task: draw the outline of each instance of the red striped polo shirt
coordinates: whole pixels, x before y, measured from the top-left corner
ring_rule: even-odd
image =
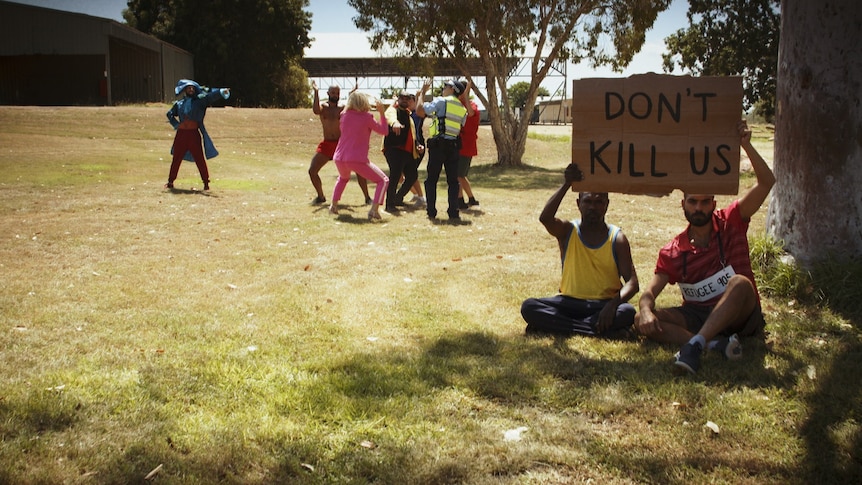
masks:
[[[753,284],[759,300],[760,299],[751,265],[747,232],[750,220],[743,220],[739,208],[739,202],[737,199],[726,208],[714,211],[712,219],[713,229],[708,247],[700,248],[692,245],[688,237],[688,227],[660,250],[655,272],[668,275],[670,284],[683,283],[697,283],[715,274],[723,268],[721,260],[722,252],[726,263],[732,266],[735,273],[747,277]],[[720,300],[720,295],[702,303],[686,302],[682,303],[712,306]]]

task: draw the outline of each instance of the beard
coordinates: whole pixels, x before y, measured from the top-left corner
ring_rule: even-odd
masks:
[[[685,217],[689,223],[693,226],[697,227],[701,227],[706,225],[711,222],[712,216],[712,212],[708,213],[699,212],[692,212],[684,211]]]
[[[339,100],[339,97],[334,97],[330,96],[328,99],[330,103],[335,104],[337,104]]]

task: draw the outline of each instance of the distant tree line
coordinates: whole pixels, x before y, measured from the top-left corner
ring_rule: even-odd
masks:
[[[310,45],[311,14],[303,9],[308,6],[308,0],[129,0],[122,16],[130,26],[193,53],[195,77],[202,84],[232,88],[234,102],[247,106],[276,107],[301,107],[310,105],[307,72],[299,66],[304,49]]]
[[[200,83],[234,87],[235,102],[248,106],[279,107],[306,107],[310,105],[307,74],[300,64],[304,49],[310,46],[311,14],[306,11],[308,0],[129,0],[122,16],[130,26],[191,52],[194,56],[195,76]],[[769,120],[774,117],[776,77],[780,23],[779,0],[689,0],[688,27],[677,31],[665,40],[667,51],[663,56],[665,71],[672,72],[678,67],[695,75],[743,75],[746,107]],[[643,41],[643,31],[650,26],[657,12],[669,5],[666,0],[648,4],[644,11],[623,9],[625,1],[616,5],[617,21],[630,15],[624,25],[637,27],[636,31],[620,30],[630,37],[617,46],[616,56],[592,51],[597,33],[605,32],[600,22],[592,31],[575,34],[585,37],[580,55],[570,47],[559,47],[561,56],[576,59],[591,58],[594,64],[607,64],[616,69],[624,66]],[[391,44],[416,49],[407,54],[417,55],[421,44],[409,46],[399,34],[416,30],[415,22],[385,26],[374,32],[372,18],[388,23],[402,18],[383,2],[351,0],[350,4],[361,13],[356,22],[359,27],[376,34],[375,45]],[[512,5],[505,16],[512,16],[513,9],[525,7],[519,20],[522,32],[507,40],[516,44],[534,33],[543,8],[514,2],[502,2]],[[534,87],[529,83],[515,83],[511,96],[503,86],[502,106],[522,107],[540,95],[538,79]],[[436,13],[425,28],[430,35],[446,25],[450,18]],[[435,12],[441,12],[439,3],[410,2],[414,12],[423,12],[432,5]],[[581,2],[560,0],[555,7],[560,15]],[[462,25],[466,10],[455,8],[456,25]],[[491,48],[479,48],[469,53],[495,54]],[[463,45],[447,54],[467,55]],[[515,31],[510,25],[499,32]],[[577,17],[587,11],[577,9]],[[544,71],[536,75],[543,79]]]

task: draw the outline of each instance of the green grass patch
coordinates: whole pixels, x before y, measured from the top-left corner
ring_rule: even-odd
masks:
[[[528,133],[528,139],[536,140],[546,142],[550,142],[571,143],[571,135],[557,135],[537,133]]]
[[[428,222],[423,210],[409,208],[379,224],[366,221],[367,207],[354,181],[347,186],[338,218],[314,204],[307,168],[322,132],[311,110],[212,109],[206,124],[222,155],[209,162],[213,190],[202,194],[195,165],[183,163],[175,191],[165,191],[173,132],[165,120],[166,105],[107,108],[0,108],[0,432],[0,483],[143,483],[149,473],[155,483],[469,484],[580,483],[857,483],[862,475],[862,393],[857,378],[862,360],[858,300],[859,262],[826,260],[806,273],[784,258],[780,242],[763,237],[765,207],[752,220],[750,240],[769,333],[766,340],[745,339],[744,359],[730,363],[710,354],[697,378],[672,378],[669,361],[676,349],[643,341],[610,342],[585,338],[526,338],[518,308],[526,297],[555,294],[559,283],[559,248],[537,221],[540,210],[560,182],[571,151],[569,136],[529,135],[523,168],[498,168],[490,131],[483,127],[469,180],[482,206],[464,212],[464,225]],[[678,199],[612,194],[608,218],[627,232],[642,281],[650,277],[658,249],[685,226]],[[770,130],[756,125],[755,143],[771,159]],[[337,173],[330,163],[320,172],[329,198]],[[574,196],[563,201],[561,217],[577,218]],[[675,304],[680,298],[672,286],[660,296],[659,305]],[[385,170],[376,134],[369,155]],[[507,441],[504,433],[521,428],[520,441]],[[755,182],[743,174],[741,191]]]

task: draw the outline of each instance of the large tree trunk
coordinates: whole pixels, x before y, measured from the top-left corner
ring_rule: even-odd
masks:
[[[770,233],[784,241],[787,250],[806,266],[824,258],[830,253],[842,258],[862,255],[862,45],[860,35],[862,4],[859,0],[781,0],[781,28],[777,85],[777,106],[774,168],[776,179],[767,221]]]
[[[508,99],[504,91],[502,99],[498,97],[496,87],[499,79],[502,93],[506,77],[498,75],[494,64],[487,64],[488,73],[486,76],[487,96],[478,90],[476,93],[488,111],[492,132],[497,152],[497,164],[504,166],[522,166],[522,159],[525,152],[529,118],[523,114],[517,119],[513,112],[507,109],[501,109],[501,106],[508,106]]]
[[[509,117],[506,124],[501,120],[491,119],[492,132],[497,151],[497,164],[503,166],[520,166],[525,152],[528,125],[523,122],[518,122],[514,117]]]

